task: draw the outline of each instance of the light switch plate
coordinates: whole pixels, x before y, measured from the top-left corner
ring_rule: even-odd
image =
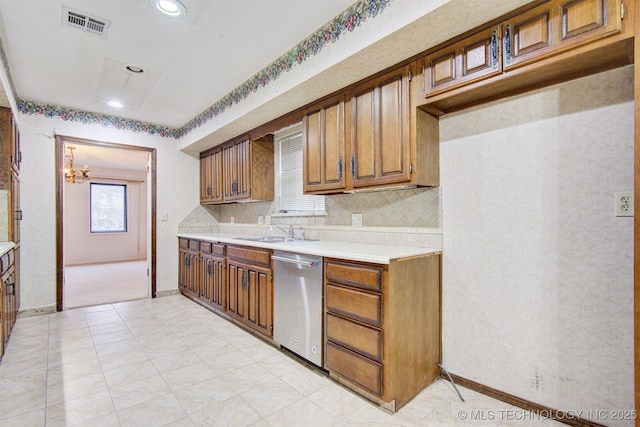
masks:
[[[359,227],[363,225],[363,214],[361,213],[356,213],[352,214],[352,226],[357,227]]]

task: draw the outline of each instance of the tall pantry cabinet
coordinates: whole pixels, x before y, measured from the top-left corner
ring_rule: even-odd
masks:
[[[19,132],[13,116],[11,110],[7,108],[0,108],[0,197],[4,200],[0,201],[0,209],[4,209],[0,214],[0,241],[10,241],[15,243],[15,247],[4,256],[2,264],[3,276],[0,304],[0,320],[2,324],[2,348],[6,345],[12,328],[16,320],[20,298],[19,276],[20,254],[20,222],[22,218],[22,212],[20,208],[20,185],[19,176],[21,157]]]

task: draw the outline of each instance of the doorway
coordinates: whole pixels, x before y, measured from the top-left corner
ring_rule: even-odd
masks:
[[[56,232],[57,238],[56,261],[57,266],[56,305],[58,311],[70,308],[129,300],[156,296],[155,208],[156,204],[156,150],[152,148],[96,141],[66,136],[56,135]],[[72,161],[74,173],[68,171]]]

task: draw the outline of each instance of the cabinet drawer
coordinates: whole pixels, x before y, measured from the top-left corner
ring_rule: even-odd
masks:
[[[196,252],[200,250],[200,242],[196,240],[189,240],[189,250],[194,251]]]
[[[231,246],[231,245],[227,247],[227,256],[231,258],[244,261],[249,262],[253,264],[261,264],[266,266],[270,266],[271,262],[271,254],[270,250],[261,249],[255,248],[245,247]]]
[[[326,348],[326,357],[325,366],[328,370],[345,377],[362,387],[373,393],[380,395],[382,383],[382,370],[381,365],[337,345],[327,341]]]
[[[179,238],[179,247],[183,249],[188,249],[189,247],[189,239],[181,238]]]
[[[370,293],[333,285],[327,283],[326,290],[326,303],[327,311],[342,314],[351,318],[369,323],[376,326],[381,326],[382,322],[381,315],[381,295]]]
[[[207,254],[211,254],[221,256],[225,256],[225,244],[206,242],[201,242],[200,247],[200,252]]]
[[[328,313],[326,322],[326,338],[347,348],[362,354],[378,362],[382,362],[382,331],[368,327]]]
[[[326,277],[327,281],[335,282],[379,291],[381,290],[382,274],[382,268],[371,266],[355,264],[351,264],[332,261],[326,262]]]

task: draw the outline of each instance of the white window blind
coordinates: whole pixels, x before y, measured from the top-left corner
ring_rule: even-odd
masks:
[[[299,132],[282,138],[278,140],[279,148],[279,161],[280,197],[280,210],[290,212],[301,212],[324,211],[325,207],[325,203],[324,196],[312,195],[303,195],[303,137],[301,132]]]

